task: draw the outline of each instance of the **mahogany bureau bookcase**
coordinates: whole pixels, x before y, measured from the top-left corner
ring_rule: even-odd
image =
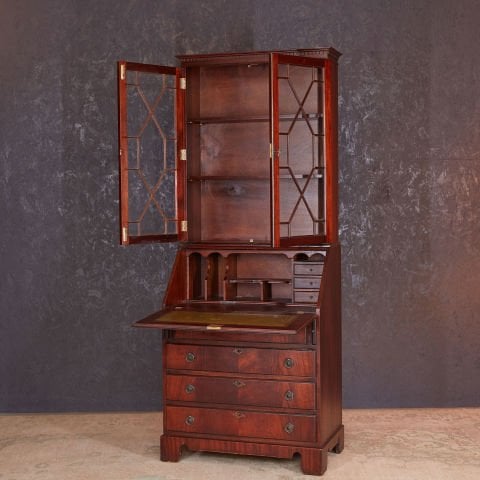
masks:
[[[123,245],[156,241],[176,241],[180,244],[161,310],[137,322],[136,326],[163,329],[163,380],[164,430],[161,439],[161,460],[179,461],[182,449],[287,458],[300,454],[303,473],[321,475],[326,469],[328,451],[342,452],[340,247],[338,242],[337,159],[337,63],[340,53],[330,47],[299,50],[179,56],[180,68],[125,62],[118,62],[121,241]]]

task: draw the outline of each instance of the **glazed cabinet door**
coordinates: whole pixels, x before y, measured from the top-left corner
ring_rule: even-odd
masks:
[[[271,57],[272,153],[272,177],[274,246],[309,245],[336,240],[336,221],[332,220],[336,217],[336,195],[330,175],[336,175],[336,152],[331,146],[336,144],[336,89],[332,91],[331,84],[337,80],[331,73],[337,68],[330,60],[273,53]]]
[[[184,113],[184,93],[180,72],[177,68],[120,61],[118,65],[119,147],[120,180],[121,244],[127,244],[154,241],[166,242],[184,240],[184,189],[185,163],[183,131]]]

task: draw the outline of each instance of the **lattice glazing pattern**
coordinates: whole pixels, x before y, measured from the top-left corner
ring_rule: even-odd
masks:
[[[323,84],[322,69],[295,65],[279,65],[278,84],[279,82],[280,142],[279,164],[280,172],[280,233],[282,237],[290,237],[306,235],[321,235],[325,233],[324,204],[324,170],[323,147],[324,140],[323,115]]]
[[[176,167],[176,149],[177,145],[175,115],[175,105],[176,91],[175,76],[164,74],[153,74],[136,71],[127,71],[128,176],[129,235],[137,236],[144,235],[159,235],[176,234],[178,230],[178,220],[175,201]]]

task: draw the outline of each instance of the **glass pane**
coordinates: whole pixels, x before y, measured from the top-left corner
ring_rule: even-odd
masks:
[[[178,221],[176,207],[176,179],[177,173],[176,158],[177,144],[175,115],[176,84],[175,75],[132,71],[127,71],[127,86],[128,174],[129,233],[136,236],[147,235],[165,235],[178,233]]]
[[[323,149],[323,93],[322,68],[284,64],[279,66],[278,82],[279,92],[279,133],[280,143],[279,147],[280,183],[280,237],[289,237],[325,234],[323,220],[325,207],[323,181],[324,168]]]

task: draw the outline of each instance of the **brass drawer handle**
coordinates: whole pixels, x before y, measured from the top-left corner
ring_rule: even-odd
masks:
[[[288,401],[292,401],[294,398],[294,392],[290,390],[288,390],[285,394],[285,399]]]
[[[284,428],[284,430],[287,434],[291,434],[293,433],[295,428],[294,424],[290,423],[287,423]]]
[[[188,352],[185,357],[186,361],[190,363],[194,361],[195,361],[196,357],[194,353],[190,352]]]
[[[195,390],[195,386],[191,384],[188,384],[187,386],[186,384],[185,391],[188,395],[189,394],[193,393]]]
[[[234,382],[233,380],[233,385],[238,388],[241,388],[246,386],[246,383],[243,382],[239,380],[235,380]]]
[[[185,420],[185,423],[190,426],[194,424],[195,420],[195,417],[190,415],[191,416],[187,416]]]
[[[294,365],[294,360],[290,358],[286,358],[284,361],[284,364],[285,368],[292,368]]]

